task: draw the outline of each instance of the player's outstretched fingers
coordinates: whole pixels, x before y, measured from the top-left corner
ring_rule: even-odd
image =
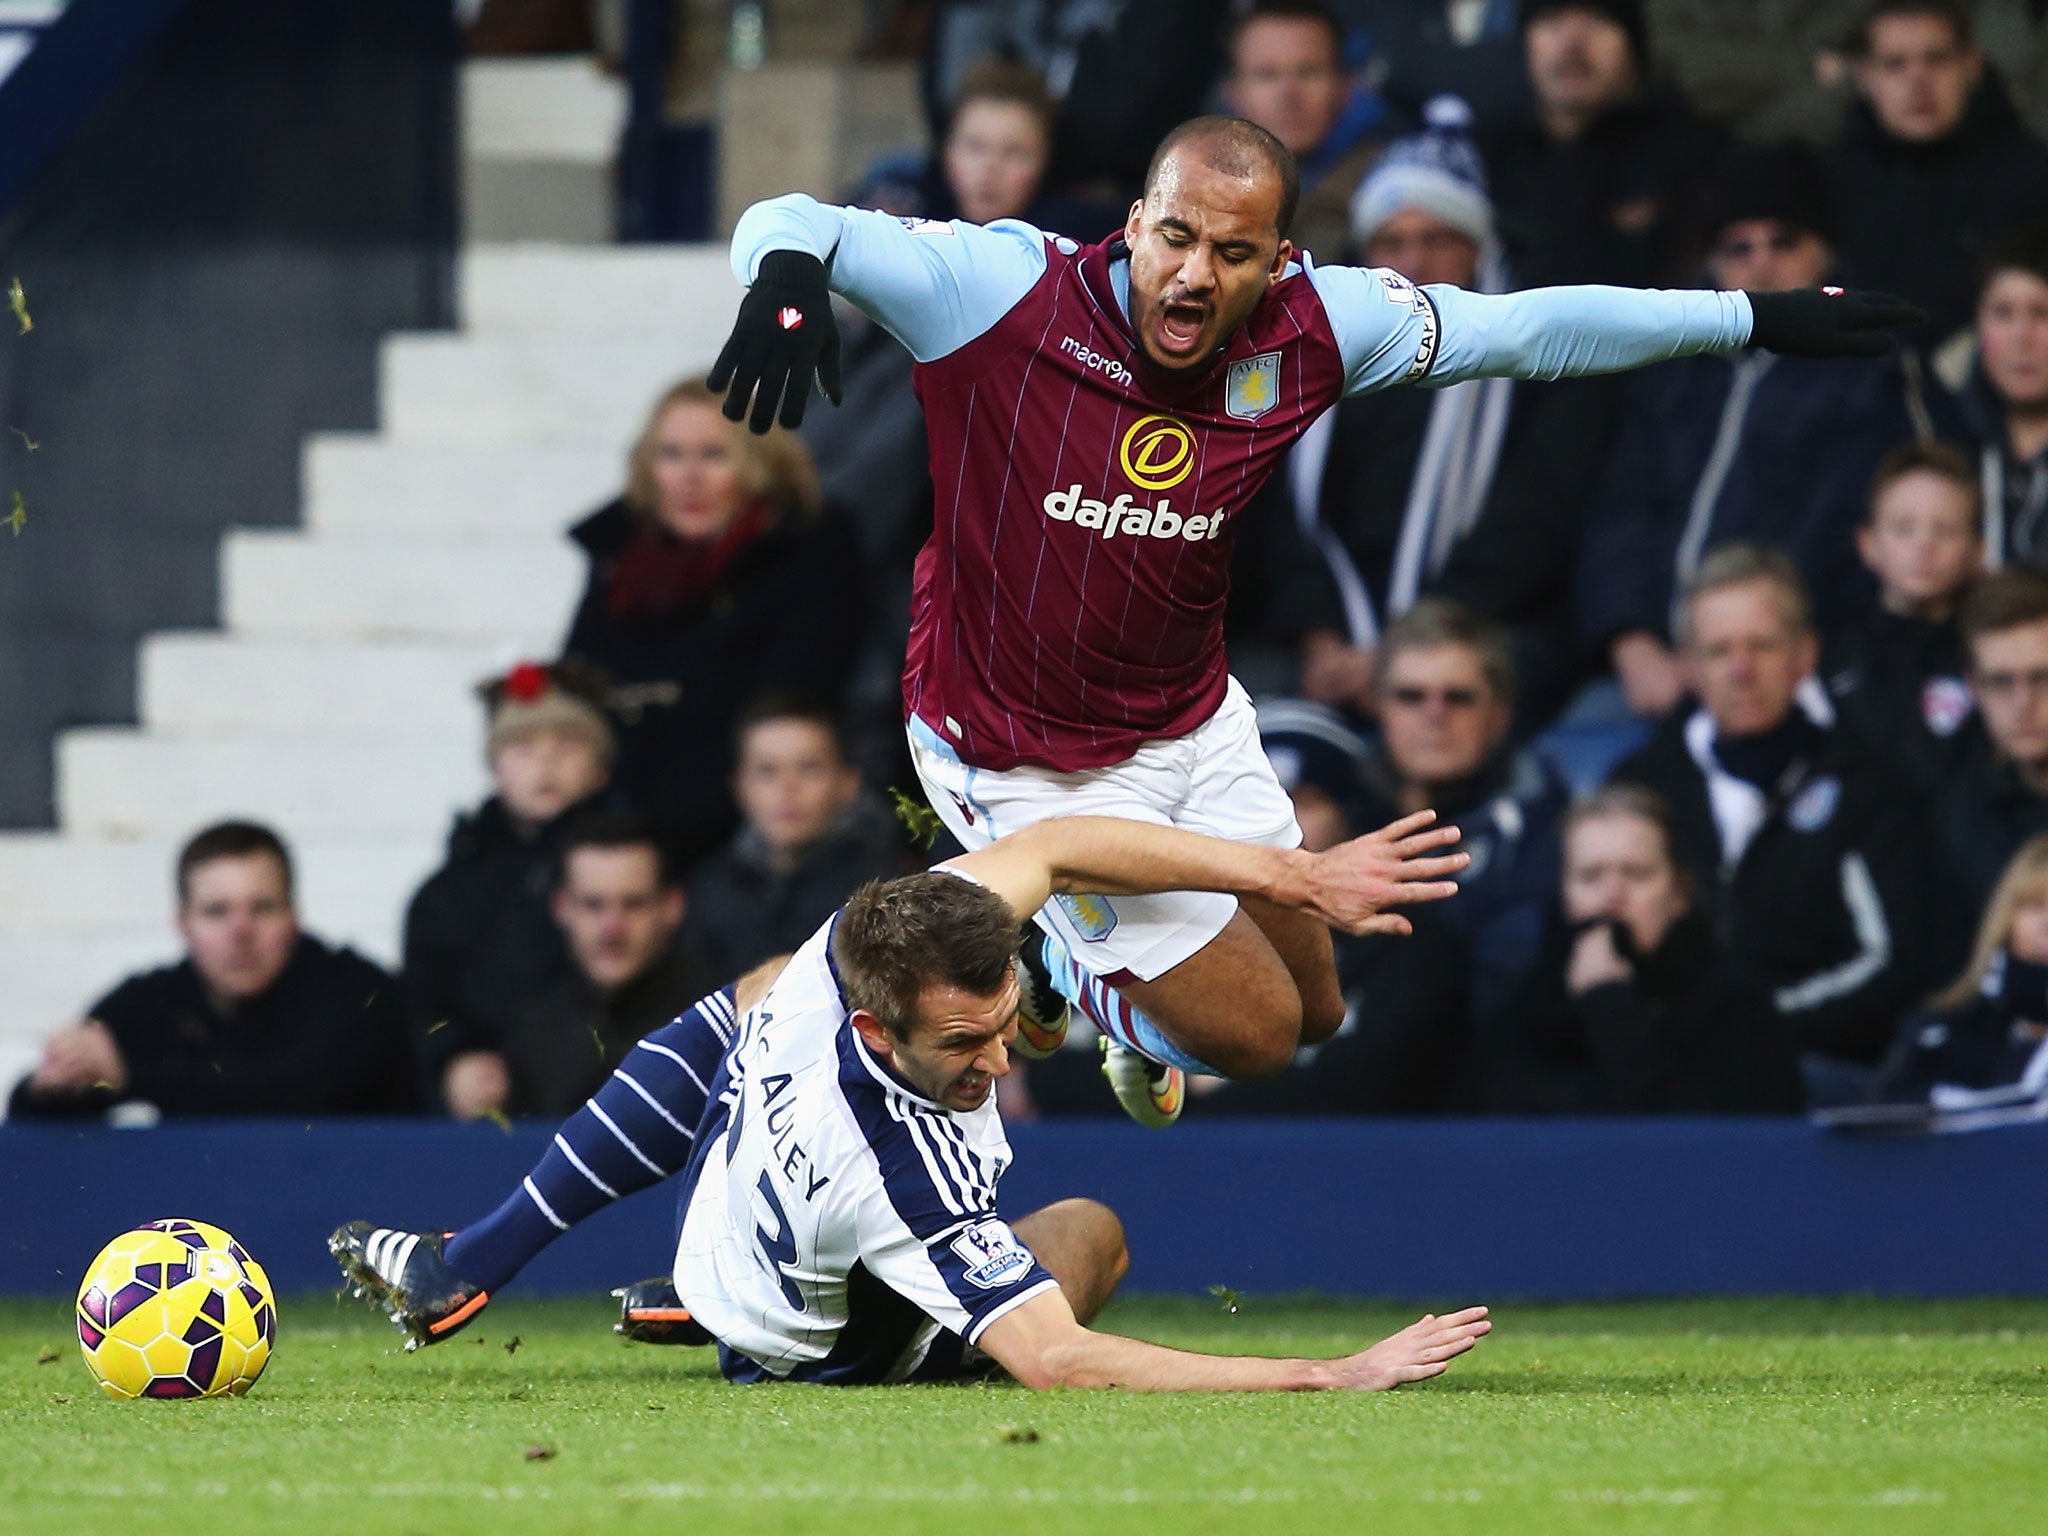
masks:
[[[1461,830],[1453,825],[1430,828],[1403,838],[1393,843],[1389,851],[1395,858],[1406,859],[1427,854],[1438,848],[1445,847],[1460,841]]]

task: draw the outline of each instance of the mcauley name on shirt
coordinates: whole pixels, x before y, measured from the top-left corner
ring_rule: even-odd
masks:
[[[1184,515],[1173,510],[1167,498],[1153,506],[1137,505],[1129,494],[1120,494],[1111,502],[1082,497],[1082,485],[1078,484],[1046,494],[1041,506],[1049,518],[1098,532],[1105,541],[1121,535],[1197,542],[1216,538],[1226,525],[1225,513]]]

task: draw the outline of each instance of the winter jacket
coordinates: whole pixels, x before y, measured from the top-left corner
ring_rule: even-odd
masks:
[[[1967,759],[1939,788],[1935,801],[1939,838],[1952,879],[1951,919],[1946,923],[1949,958],[1959,964],[1989,897],[2013,855],[2028,839],[2048,831],[2048,797],[2029,790],[2011,763],[1999,754],[1986,738],[1977,743]]]
[[[1987,73],[1954,132],[1931,143],[1909,143],[1890,138],[1864,101],[1853,102],[1829,161],[1836,185],[1839,228],[1836,249],[1844,277],[1856,285],[1895,293],[1926,309],[1930,319],[1916,337],[1934,343],[1968,321],[1974,305],[1975,265],[1989,238],[2048,212],[2048,149],[2024,127],[1997,75]]]
[[[355,952],[302,933],[283,972],[269,988],[225,1013],[215,1005],[191,960],[128,978],[87,1011],[113,1034],[127,1069],[127,1084],[118,1093],[103,1089],[57,1094],[33,1093],[25,1078],[12,1095],[10,1116],[98,1114],[120,1101],[148,1101],[168,1117],[277,1116],[301,1117],[397,1113],[413,1107],[413,1087],[404,1011],[394,978]]]
[[[610,677],[621,747],[613,784],[635,809],[663,823],[685,862],[712,850],[738,823],[729,790],[735,725],[745,706],[764,693],[789,691],[836,703],[856,654],[862,614],[859,554],[850,531],[836,514],[774,523],[738,552],[703,599],[674,616],[620,618],[606,602],[613,573],[640,526],[637,514],[616,501],[579,523],[570,533],[592,562],[586,588],[564,646],[564,653],[599,669]]]
[[[885,810],[864,801],[803,853],[793,869],[776,871],[760,833],[750,827],[700,868],[692,880],[684,941],[695,963],[707,974],[729,981],[772,956],[797,950],[865,881],[901,874],[906,862],[901,841]]]
[[[1675,595],[1707,552],[1724,543],[1749,541],[1781,548],[1800,566],[1824,630],[1868,610],[1874,589],[1854,550],[1853,532],[1863,518],[1873,474],[1884,453],[1916,435],[1917,390],[1908,373],[1889,360],[1809,360],[1750,350],[1733,356],[1702,356],[1663,363],[1632,376],[1616,440],[1584,539],[1577,588],[1581,637],[1597,648],[1634,629],[1668,635]]]
[[[1474,1053],[1483,1107],[1494,1113],[1638,1114],[1790,1114],[1804,1108],[1796,1034],[1778,1015],[1764,989],[1732,966],[1716,947],[1711,919],[1696,910],[1678,919],[1655,950],[1633,958],[1633,977],[1572,994],[1566,978],[1580,931],[1557,918],[1537,959],[1500,1007],[1477,1025]]]
[[[1953,402],[1961,434],[1977,452],[1982,509],[1981,534],[1987,567],[1997,570],[2009,565],[2048,570],[2048,447],[2022,461],[2013,451],[2004,406],[1984,376],[1980,364],[1972,364],[1971,373]]]
[[[564,835],[574,819],[608,798],[602,793],[564,812],[530,838],[521,835],[496,796],[457,818],[449,836],[445,861],[417,890],[407,910],[404,935],[405,993],[428,1101],[438,1102],[441,1071],[454,1056],[474,1050],[502,1050],[504,1033],[519,1005],[568,974],[571,962],[551,910]]]
[[[1671,807],[1678,858],[1692,875],[1722,951],[1769,990],[1773,1006],[1806,1051],[1852,1062],[1874,1063],[1888,1044],[1897,1021],[1935,975],[1929,930],[1938,860],[1920,802],[1903,777],[1839,729],[1825,731],[1816,750],[1794,761],[1768,792],[1733,778],[1714,760],[1714,720],[1703,710],[1666,720],[1645,747],[1619,765],[1612,778],[1656,790]]]
[[[512,1013],[500,1042],[512,1082],[506,1113],[557,1120],[570,1114],[591,1096],[643,1036],[671,1020],[722,982],[718,976],[706,977],[673,950],[615,992],[601,993],[573,966],[548,987],[522,1000]]]
[[[1862,619],[1831,637],[1823,650],[1820,674],[1833,702],[1840,727],[1875,756],[1887,758],[1922,792],[1934,790],[1966,762],[1982,732],[1967,682],[1968,658],[1955,622],[1934,622],[1874,609]]]

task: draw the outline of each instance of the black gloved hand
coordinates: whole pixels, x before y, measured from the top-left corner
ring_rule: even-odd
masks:
[[[751,432],[765,435],[774,421],[779,400],[781,425],[792,429],[801,423],[815,378],[835,405],[841,400],[840,339],[830,305],[825,263],[804,251],[768,251],[738,311],[734,328],[706,380],[713,390],[728,390],[722,413],[734,422],[746,418]]]
[[[1811,357],[1878,356],[1890,350],[1895,329],[1924,322],[1928,317],[1920,309],[1888,293],[1824,287],[1766,293],[1748,292],[1754,319],[1750,344],[1785,355]]]

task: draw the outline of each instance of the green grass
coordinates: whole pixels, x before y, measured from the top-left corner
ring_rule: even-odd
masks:
[[[859,1389],[727,1388],[704,1352],[629,1346],[609,1336],[600,1305],[496,1303],[468,1335],[409,1358],[370,1314],[311,1297],[282,1308],[278,1355],[244,1401],[119,1404],[102,1397],[81,1366],[64,1303],[0,1303],[0,1527],[48,1536],[138,1528],[238,1532],[441,1533],[825,1531],[1004,1536],[1136,1531],[1454,1533],[1657,1531],[2037,1533],[2048,1499],[2048,1302],[1723,1301],[1497,1309],[1498,1332],[1441,1381],[1384,1396],[1149,1397],[1028,1392],[1010,1385]],[[1414,1315],[1380,1306],[1253,1300],[1233,1317],[1212,1303],[1123,1303],[1103,1321],[1115,1329],[1210,1351],[1330,1354],[1381,1335]]]

